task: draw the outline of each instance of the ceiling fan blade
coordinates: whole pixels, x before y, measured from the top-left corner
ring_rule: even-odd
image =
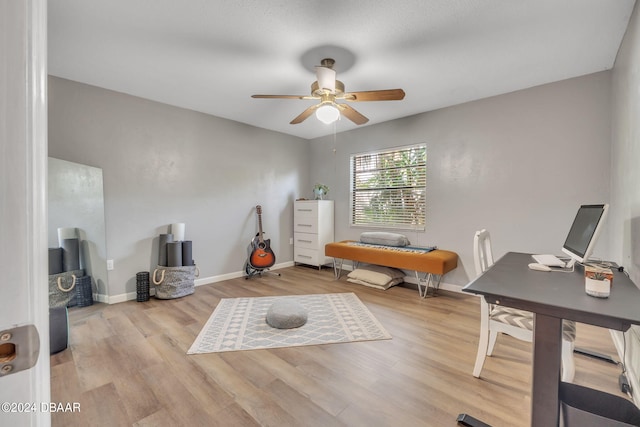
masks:
[[[325,89],[330,91],[330,93],[335,93],[336,81],[336,71],[331,68],[326,67],[322,66],[316,66],[316,73],[318,85],[320,89]]]
[[[378,101],[401,100],[405,97],[405,92],[401,89],[391,89],[387,90],[377,90],[373,91],[353,92],[346,93],[339,98],[343,99],[353,102],[368,101]]]
[[[356,124],[361,125],[368,122],[369,119],[348,105],[344,104],[339,104],[335,103],[336,106],[344,116]]]
[[[323,104],[315,104],[305,110],[299,115],[290,122],[290,124],[298,124],[302,122],[312,115],[314,111],[322,105]]]
[[[250,97],[254,98],[275,99],[319,99],[318,97],[306,95],[253,95]]]

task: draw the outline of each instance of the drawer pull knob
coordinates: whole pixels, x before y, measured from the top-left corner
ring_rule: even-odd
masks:
[[[297,224],[298,226],[311,227],[313,226],[310,224]]]

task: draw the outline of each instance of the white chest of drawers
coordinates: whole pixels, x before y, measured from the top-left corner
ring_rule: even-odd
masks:
[[[324,248],[326,244],[334,241],[334,202],[331,200],[303,200],[294,202],[294,262],[320,267],[331,262],[331,258],[324,255]]]

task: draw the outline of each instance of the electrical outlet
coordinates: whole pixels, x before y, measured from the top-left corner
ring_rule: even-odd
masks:
[[[293,245],[294,241],[292,237],[290,237],[289,242],[290,245]]]
[[[114,260],[112,259],[108,259],[107,262],[107,270],[113,270],[114,268]]]

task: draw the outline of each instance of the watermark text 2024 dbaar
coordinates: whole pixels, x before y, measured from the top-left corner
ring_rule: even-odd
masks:
[[[0,411],[4,413],[18,413],[41,412],[53,413],[56,412],[79,412],[81,411],[79,402],[43,402],[39,403],[31,402],[3,402],[0,406]]]

